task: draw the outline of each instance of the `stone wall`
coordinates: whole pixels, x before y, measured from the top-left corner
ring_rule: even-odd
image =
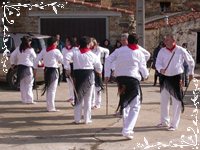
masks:
[[[135,10],[136,2],[136,0],[112,0],[111,2],[111,6],[114,7],[121,8],[129,10]]]
[[[33,10],[28,10],[28,8],[21,8],[20,11],[20,16],[16,18],[16,14],[11,15],[8,19],[12,19],[16,22],[12,25],[8,25],[9,31],[10,32],[31,32],[38,33],[39,29],[39,16],[30,16],[31,13],[41,13],[47,15],[56,15],[53,10],[52,7],[45,7],[45,9],[43,10],[36,8],[31,9]],[[108,37],[111,41],[112,44],[114,44],[116,40],[120,38],[121,33],[125,32],[134,31],[135,31],[135,22],[134,15],[132,15],[121,13],[121,16],[108,16]],[[75,4],[69,3],[65,5],[65,8],[61,9],[62,8],[57,8],[58,12],[58,15],[64,15],[70,13],[76,13],[81,11],[91,13],[89,12],[94,12],[97,14],[101,12],[102,11],[108,11],[108,10],[89,7],[78,4],[79,5]],[[104,0],[104,4],[111,2],[111,0]],[[29,0],[34,4],[38,4],[33,0]],[[62,3],[58,1],[60,1],[64,2],[61,0],[57,0],[58,3]],[[54,1],[52,0],[47,2],[50,3]],[[45,2],[45,0],[44,0],[44,4]],[[127,0],[123,1],[126,2],[126,1]]]
[[[199,29],[200,23],[200,19],[196,19],[198,20],[194,20],[187,22],[178,24],[170,27],[157,29],[146,30],[145,33],[145,48],[151,52],[152,53],[155,48],[162,39],[166,32],[166,28],[168,30],[167,32],[171,31],[174,34],[178,45],[182,46],[182,43],[188,43],[188,48],[191,52],[194,59],[195,59],[196,55],[197,45],[197,33],[192,31],[192,30]]]
[[[188,10],[189,8],[184,5],[183,6],[183,2],[187,1],[185,0],[145,0],[145,13],[146,17],[154,16],[155,15],[159,15],[163,13],[160,10],[160,2],[169,2],[171,3],[171,7],[169,8],[171,8],[170,12],[178,12]],[[189,0],[192,1],[194,0]]]
[[[110,37],[109,37],[111,41],[112,45],[113,43],[114,45],[116,40],[120,40],[120,37],[121,33],[129,32],[133,32],[137,31],[135,29],[136,25],[135,22],[134,15],[129,15],[123,14],[122,17],[109,17],[109,29],[108,29]]]
[[[183,23],[184,24],[179,24],[175,26],[172,28],[173,32],[175,35],[177,40],[177,44],[182,45],[182,43],[188,43],[188,48],[191,52],[194,59],[196,55],[197,45],[197,34],[196,32],[192,32],[192,29],[198,29],[200,25],[200,19],[196,19],[198,20],[195,20]]]

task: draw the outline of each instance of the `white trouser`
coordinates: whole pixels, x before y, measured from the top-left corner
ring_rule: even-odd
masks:
[[[55,99],[56,91],[58,83],[58,79],[54,80],[56,81],[53,81],[47,89],[46,94],[47,109],[49,111],[51,111],[56,110],[55,105]]]
[[[100,107],[101,105],[102,98],[101,95],[101,90],[100,92],[101,88],[99,87],[95,87],[94,90],[92,101],[92,106],[95,106]]]
[[[74,91],[73,86],[74,86],[72,82],[74,81],[72,81],[68,78],[66,78],[67,82],[67,88],[68,86],[67,95],[67,99],[73,99],[74,101]]]
[[[135,97],[127,107],[123,109],[123,127],[122,134],[125,135],[132,134],[138,117],[141,106],[140,104],[141,104],[140,100],[140,96],[139,95]]]
[[[180,101],[176,99],[172,96],[170,94],[165,88],[161,91],[161,105],[160,103],[161,107],[161,123],[167,124],[175,128],[178,128],[178,125],[180,120],[181,108],[182,108],[181,103]],[[170,96],[171,96],[172,102],[172,107],[173,111],[172,115],[171,124],[170,121],[169,113],[170,103]]]
[[[87,123],[91,122],[91,104],[92,96],[94,88],[94,83],[88,90],[84,97],[83,96],[82,103],[78,104],[80,105],[75,105],[74,110],[74,119],[76,123],[80,122],[81,121],[82,111],[82,105],[85,105],[83,106],[84,108],[84,122]]]
[[[21,98],[23,103],[33,103],[33,81],[34,83],[33,74],[31,70],[31,75],[27,76],[20,80],[20,84]]]

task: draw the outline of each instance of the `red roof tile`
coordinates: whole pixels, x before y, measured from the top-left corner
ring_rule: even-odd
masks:
[[[180,15],[181,14],[174,16],[170,16],[168,19],[169,24],[167,25],[171,26],[181,23],[187,22],[192,20],[196,20],[196,19],[200,18],[200,12],[187,12],[189,13],[185,13]],[[145,25],[145,29],[155,29],[164,27],[166,25],[165,22],[164,18],[162,19],[154,20],[154,21],[146,23]]]

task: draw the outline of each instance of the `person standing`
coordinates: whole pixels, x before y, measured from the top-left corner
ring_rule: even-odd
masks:
[[[63,63],[65,63],[67,62],[67,55],[69,55],[69,53],[73,53],[74,50],[79,50],[77,49],[79,48],[75,47],[75,43],[73,39],[73,38],[68,37],[67,39],[66,37],[66,44],[64,48],[62,49],[63,59]],[[67,89],[68,95],[67,102],[71,102],[73,105],[74,101],[74,88],[73,90],[74,84],[72,79],[73,77],[72,71],[70,75],[65,75],[66,77],[67,84],[68,90]],[[70,62],[70,70],[73,70],[73,62]],[[65,69],[64,68],[64,72],[65,74]],[[66,64],[64,64],[65,67]]]
[[[99,77],[98,73],[95,72],[95,88],[93,97],[92,102],[92,108],[100,108],[101,106],[102,99],[101,94],[102,89],[103,91],[103,82],[101,77],[100,79],[100,75]],[[105,55],[105,60],[109,55],[109,50],[106,48],[102,48],[104,47],[99,46],[95,38],[91,38],[91,49],[94,54],[97,55],[98,59],[101,60],[101,56],[104,55]],[[103,63],[105,62],[100,62]]]
[[[111,53],[116,49],[121,47],[122,46],[122,42],[121,44],[120,40],[116,40],[115,44],[113,48],[113,51]]]
[[[91,51],[90,47],[91,39],[86,36],[82,36],[79,41],[79,46],[80,44],[79,50],[73,51],[73,53],[68,53],[67,58],[67,62],[63,63],[65,64],[65,69],[67,74],[70,74],[71,70],[70,69],[70,62],[73,61],[73,67],[75,90],[75,97],[74,116],[74,120],[75,124],[78,124],[82,122],[82,106],[83,104],[84,111],[83,115],[84,119],[84,123],[87,124],[92,122],[91,115],[91,103],[94,87],[94,71],[93,73],[94,69],[100,77],[101,76],[102,68],[101,62],[100,61],[96,55]]]
[[[113,62],[111,70],[111,74],[110,81],[108,82],[113,83],[115,82],[115,62]],[[114,49],[120,48],[122,46],[122,42],[121,44],[120,40],[116,40],[116,42],[112,52],[116,50]]]
[[[56,34],[56,39],[58,44],[57,45],[57,49],[59,49],[61,51],[65,45],[64,42],[62,42],[59,34]]]
[[[104,39],[102,45],[101,46],[108,49],[109,51],[109,53],[111,53],[113,48],[111,45],[110,40],[108,39]]]
[[[33,90],[32,92],[34,79],[33,76],[33,63],[36,57],[36,54],[34,50],[31,46],[31,41],[32,41],[31,37],[27,36],[25,36],[20,40],[22,41],[19,47],[16,48],[11,55],[10,59],[11,67],[14,68],[16,64],[17,66],[17,82],[21,83],[20,84],[20,88],[22,103],[29,104],[33,104],[35,103],[33,99]]]
[[[188,66],[188,65],[186,61],[184,61],[183,65],[184,69],[183,80],[184,86],[187,87],[189,86],[189,78],[188,71],[189,73]],[[191,56],[191,52],[187,49],[187,43],[183,43],[182,46],[182,47],[186,49]]]
[[[154,76],[154,82],[153,86],[156,86],[157,82],[157,78],[159,78],[159,73],[156,69],[155,66],[156,60],[158,53],[163,46],[164,48],[164,44],[163,41],[161,41],[158,46],[157,46],[153,52],[153,62],[152,67],[155,71]]]
[[[34,63],[34,68],[38,69],[37,68],[37,64],[38,66],[39,61],[43,59],[44,66],[45,66],[44,72],[45,86],[42,94],[43,96],[46,91],[46,93],[47,111],[51,112],[55,112],[58,111],[55,106],[55,99],[56,91],[58,83],[59,73],[58,69],[59,67],[59,63],[62,63],[63,61],[63,56],[59,49],[57,49],[57,40],[55,37],[51,37],[47,42],[47,49],[43,49],[37,57]],[[36,72],[35,73],[36,75]]]
[[[123,124],[122,135],[128,139],[133,139],[133,130],[137,120],[140,108],[142,95],[141,90],[140,84],[141,78],[147,79],[149,75],[149,73],[147,68],[144,54],[142,53],[137,44],[138,43],[138,39],[137,34],[133,33],[128,36],[128,45],[117,49],[106,59],[105,66],[105,81],[108,82],[109,80],[110,74],[110,70],[112,66],[113,61],[115,61],[115,69],[116,79],[118,86],[118,92],[120,97],[119,104],[120,111],[122,112],[123,116]]]
[[[128,38],[129,34],[127,33],[122,33],[121,36],[121,40],[122,46],[127,46],[128,44]],[[145,49],[138,44],[136,44],[140,47],[139,48],[145,56],[146,63],[149,59],[151,54]]]
[[[156,126],[161,127],[168,127],[168,131],[173,131],[177,129],[179,124],[180,118],[181,110],[184,111],[183,95],[182,82],[182,75],[184,70],[183,65],[184,60],[186,61],[189,67],[189,78],[190,82],[193,78],[194,72],[194,65],[195,67],[194,61],[190,54],[182,47],[177,45],[174,36],[171,34],[169,34],[165,36],[164,41],[165,47],[160,50],[157,57],[156,62],[156,68],[161,75],[160,83],[161,93],[161,100],[160,104],[161,114],[160,123]],[[173,112],[171,120],[170,121],[169,113],[170,97],[172,101],[172,106]]]
[[[137,43],[135,43],[140,51],[142,52],[145,57],[145,60],[147,64],[147,60],[148,61],[150,57],[150,53],[145,49],[142,47],[138,45],[138,40]],[[120,40],[122,44],[122,48],[123,47],[125,46],[125,48],[128,44],[128,38],[129,34],[127,33],[122,33],[121,35],[121,39]],[[117,110],[115,114],[117,116],[121,117],[122,114],[123,113]],[[114,61],[112,65],[114,66],[115,69],[115,63]],[[137,36],[136,33],[133,33],[133,34]],[[143,79],[144,78],[140,79],[143,80]]]
[[[56,34],[56,37],[55,35],[58,44],[57,45],[57,49],[59,49],[62,53],[62,49],[65,47],[65,43],[61,40],[60,34]],[[62,64],[62,73],[59,77],[59,82],[61,80],[65,82],[66,82],[66,77],[64,71],[64,67]],[[61,68],[58,68],[59,73],[60,75],[61,69]]]

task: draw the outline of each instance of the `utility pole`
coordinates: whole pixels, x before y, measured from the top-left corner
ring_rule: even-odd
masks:
[[[139,37],[139,46],[140,44],[143,48],[145,45],[145,0],[136,0],[136,32]]]

